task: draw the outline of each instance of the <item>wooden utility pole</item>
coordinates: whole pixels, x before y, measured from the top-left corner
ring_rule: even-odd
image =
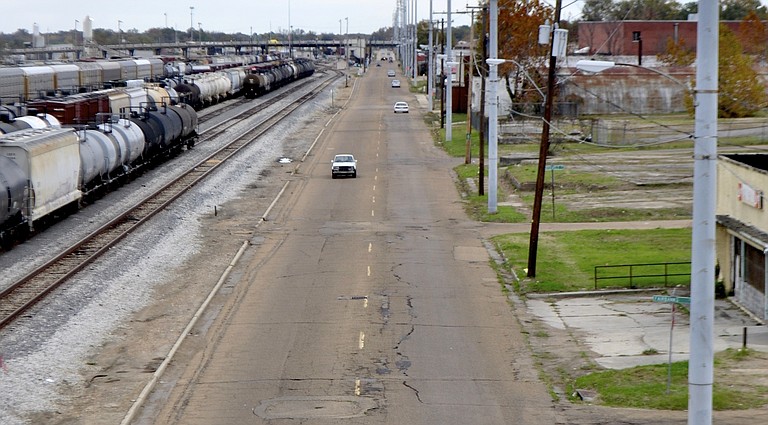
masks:
[[[559,24],[562,0],[556,0],[555,15],[552,30],[550,36],[550,56],[546,98],[537,173],[533,211],[529,245],[528,268],[527,277],[535,277],[540,219],[541,215],[543,192],[546,167],[546,161],[550,143],[550,123],[552,115],[554,91],[555,87],[556,67],[557,58],[554,51],[554,28]]]
[[[480,111],[479,150],[479,195],[482,196],[485,194],[485,180],[484,176],[485,172],[484,168],[485,166],[485,133],[484,129],[486,128],[485,107],[486,82],[487,72],[485,65],[487,57],[487,20],[488,12],[487,7],[483,7],[483,14],[482,25],[483,29],[482,44],[482,66],[480,67],[481,81],[482,79],[481,88]]]
[[[467,114],[466,137],[466,143],[465,164],[471,164],[471,136],[472,126],[471,120],[472,90],[473,74],[474,52],[473,48],[474,40],[474,10],[471,14],[470,34],[470,38],[469,42],[470,50],[466,75],[465,80],[465,85],[467,89]]]

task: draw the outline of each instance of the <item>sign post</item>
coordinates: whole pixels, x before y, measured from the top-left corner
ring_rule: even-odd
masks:
[[[671,385],[671,371],[672,355],[673,333],[675,321],[675,312],[677,304],[690,304],[690,297],[683,297],[675,296],[676,289],[673,288],[672,295],[654,295],[652,298],[653,302],[672,303],[672,317],[670,330],[668,354],[668,376],[666,393],[669,394]]]
[[[554,164],[552,165],[545,165],[545,170],[551,172],[552,200],[552,207],[553,223],[555,220],[555,192],[554,175],[554,171],[559,171],[565,169],[565,165],[559,164]]]

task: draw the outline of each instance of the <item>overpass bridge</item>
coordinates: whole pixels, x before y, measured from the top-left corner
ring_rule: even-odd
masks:
[[[73,56],[77,59],[84,57],[105,57],[134,56],[137,51],[150,51],[154,55],[170,54],[168,52],[180,52],[185,57],[189,58],[193,51],[205,51],[206,55],[220,54],[225,50],[234,50],[236,54],[262,54],[277,50],[284,51],[290,48],[305,51],[337,51],[341,49],[346,41],[350,49],[359,46],[358,39],[335,39],[333,40],[299,40],[289,43],[285,41],[237,40],[223,42],[215,41],[164,42],[152,43],[126,43],[106,45],[101,45],[94,43],[88,43],[84,46],[60,45],[14,49],[7,49],[6,52],[15,55],[19,55],[40,60],[54,60],[63,55],[67,57]],[[396,48],[399,44],[393,41],[373,40],[369,41],[365,40],[365,49]]]

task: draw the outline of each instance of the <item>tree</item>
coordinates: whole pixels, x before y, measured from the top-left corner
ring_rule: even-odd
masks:
[[[768,17],[768,9],[764,6],[761,5],[760,0],[721,0],[720,5],[720,20],[741,20],[748,16],[751,13],[756,13],[760,18],[765,19]]]
[[[680,38],[677,44],[671,36],[667,40],[666,49],[664,53],[658,55],[657,59],[662,63],[669,66],[689,66],[694,63],[696,56],[696,52],[691,49],[686,47],[684,39]]]
[[[553,8],[539,0],[499,0],[498,35],[499,57],[514,60],[499,66],[499,75],[505,77],[507,90],[513,103],[526,102],[541,102],[540,87],[544,86],[544,80],[537,71],[543,67],[548,56],[548,46],[539,46],[538,41],[539,26],[543,24],[548,20],[551,22],[554,16]]]
[[[758,78],[757,72],[753,69],[754,61],[750,56],[743,53],[743,48],[736,35],[725,26],[721,24],[719,29],[718,100],[718,116],[724,118],[739,118],[753,116],[759,111],[766,106],[766,97],[765,88]],[[686,100],[689,111],[693,112],[693,99],[687,95]]]
[[[753,68],[754,62],[750,56],[744,54],[742,46],[735,34],[721,24],[719,42],[719,65],[718,69],[719,77],[719,116],[724,117],[730,117],[734,118],[752,116],[766,105],[766,99],[765,88],[759,80],[757,73]]]
[[[744,48],[744,52],[750,54],[755,55],[762,59],[766,59],[766,43],[768,43],[768,33],[764,24],[755,11],[751,11],[743,20],[739,27],[738,37]]]
[[[677,17],[681,7],[677,1],[673,0],[621,0],[616,3],[613,9],[613,20],[669,20]]]
[[[582,10],[582,20],[587,21],[603,21],[611,18],[611,12],[613,8],[613,0],[585,0]]]

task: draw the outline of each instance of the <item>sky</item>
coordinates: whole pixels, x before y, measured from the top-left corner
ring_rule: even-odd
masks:
[[[171,27],[186,30],[193,24],[195,28],[202,27],[204,31],[248,34],[252,26],[254,33],[260,33],[288,31],[290,27],[318,33],[333,33],[346,32],[355,33],[369,34],[381,28],[392,26],[398,0],[247,0],[214,1],[192,0],[132,0],[118,3],[113,1],[97,2],[90,0],[0,0],[0,32],[12,33],[21,27],[32,33],[34,23],[37,23],[41,33],[75,30],[82,30],[82,24],[87,14],[93,21],[93,27],[118,31],[118,21],[122,21],[119,29],[126,30],[137,29],[140,33],[150,28]],[[430,0],[406,0],[409,5],[417,4],[417,20],[428,20]],[[432,0],[433,19],[437,20],[445,18],[448,0]],[[478,6],[478,0],[451,0],[451,12],[468,11],[467,6]],[[453,14],[454,26],[468,25],[470,21],[469,14]],[[564,8],[563,18],[568,18],[568,10],[569,6]],[[565,0],[564,5],[571,1]]]

